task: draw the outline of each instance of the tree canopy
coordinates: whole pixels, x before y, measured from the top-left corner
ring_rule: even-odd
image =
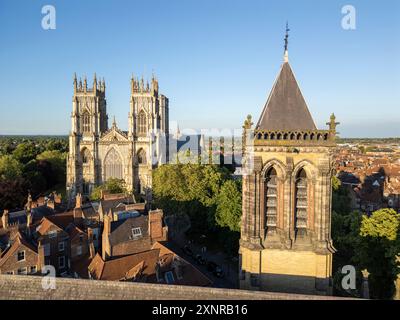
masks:
[[[233,252],[237,252],[241,211],[241,188],[240,183],[233,181],[228,169],[215,165],[205,165],[196,163],[176,164],[169,164],[158,167],[153,173],[153,185],[154,205],[163,209],[166,214],[183,215],[189,216],[191,224],[190,235],[196,237],[202,235],[207,235],[209,239],[213,239]]]
[[[127,191],[125,184],[125,181],[122,179],[111,178],[107,180],[107,182],[102,185],[95,187],[92,192],[90,196],[90,199],[94,201],[99,200],[101,199],[101,195],[103,191],[106,191],[112,194],[122,193],[126,193]]]

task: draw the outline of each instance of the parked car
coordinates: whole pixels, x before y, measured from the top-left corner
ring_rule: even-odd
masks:
[[[212,273],[213,273],[214,276],[221,278],[224,276],[224,273],[222,268],[214,262],[213,261],[209,261],[207,264],[207,270]]]
[[[188,245],[185,245],[182,249],[184,253],[188,255],[189,256],[193,256],[193,252]]]
[[[195,258],[198,264],[203,265],[207,264],[206,263],[206,259],[200,254],[197,254]]]

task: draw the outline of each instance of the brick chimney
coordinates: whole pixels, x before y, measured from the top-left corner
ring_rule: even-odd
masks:
[[[92,228],[88,228],[87,230],[88,234],[88,241],[89,249],[90,259],[93,259],[95,255],[95,250],[93,240],[93,230]]]
[[[102,245],[102,257],[104,261],[111,256],[111,248],[109,240],[109,236],[111,232],[111,223],[113,219],[112,211],[111,208],[108,214],[104,216],[103,224]]]
[[[162,221],[163,217],[163,211],[159,209],[155,210],[153,210],[149,211],[148,215],[149,227],[148,225],[149,230],[149,234],[152,242],[159,241],[166,241],[166,234],[165,234]]]
[[[39,239],[38,246],[38,269],[41,270],[42,270],[45,265],[45,256],[44,247],[43,247],[41,242]]]
[[[55,204],[53,200],[49,199],[46,204],[46,206],[53,209],[54,211],[55,207]]]
[[[27,212],[27,222],[26,224],[28,228],[31,226],[32,222],[32,214],[31,212]]]
[[[5,209],[2,216],[2,224],[4,229],[7,229],[9,225],[8,226],[9,218],[9,210]]]
[[[75,208],[81,208],[82,206],[82,197],[81,193],[78,193],[76,196],[76,203]]]

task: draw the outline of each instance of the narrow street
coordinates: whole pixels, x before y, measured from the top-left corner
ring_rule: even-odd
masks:
[[[239,288],[237,283],[238,279],[237,266],[235,269],[235,262],[233,261],[228,262],[225,255],[221,253],[208,252],[202,253],[201,251],[201,247],[193,244],[189,244],[190,249],[193,251],[193,256],[188,255],[183,249],[184,244],[182,245],[174,241],[170,241],[168,244],[168,247],[179,255],[184,259],[191,263],[211,280],[213,281],[213,287],[222,288]],[[208,261],[212,261],[219,265],[224,271],[224,276],[221,278],[217,277],[211,272],[207,270],[207,265],[200,265],[195,258],[196,254],[200,254]]]

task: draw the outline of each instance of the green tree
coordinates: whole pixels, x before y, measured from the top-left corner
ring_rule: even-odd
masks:
[[[369,271],[369,276],[370,292],[372,298],[381,299],[392,299],[395,290],[394,283],[400,271],[397,257],[400,251],[400,214],[392,209],[381,209],[376,211],[369,217],[363,215],[360,228],[360,240],[357,247],[356,256],[361,266]]]
[[[47,150],[36,156],[38,157],[35,158],[40,161],[46,161],[50,163],[51,165],[52,170],[55,176],[56,183],[60,184],[61,183],[65,184],[66,174],[66,153],[63,153],[57,150]]]
[[[96,201],[101,199],[101,194],[104,190],[112,194],[123,193],[127,193],[127,190],[125,185],[125,181],[122,179],[110,178],[107,182],[102,185],[95,187],[92,192],[90,196],[91,200]]]
[[[333,176],[332,181],[332,188],[333,192],[332,199],[332,210],[339,214],[346,215],[350,213],[351,209],[351,199],[349,195],[349,191],[346,186],[343,186],[339,178],[335,176]]]
[[[0,156],[0,180],[12,180],[16,179],[20,177],[22,173],[22,167],[21,163],[11,156],[9,155],[3,155],[5,156]]]
[[[25,164],[31,160],[36,158],[37,155],[39,150],[36,147],[35,143],[31,142],[23,142],[25,143],[20,143],[13,152],[13,156],[20,162],[23,164]]]
[[[232,180],[227,180],[222,186],[219,194],[217,199],[216,220],[217,224],[222,227],[228,227],[231,231],[240,232],[240,223],[242,211],[242,197],[240,184]]]
[[[215,212],[217,197],[221,187],[226,180],[230,178],[229,173],[226,169],[216,166],[193,163],[183,164],[180,163],[164,165],[156,169],[153,174],[153,192],[155,200],[155,205],[163,209],[166,214],[187,214],[190,216],[193,230],[199,230],[199,232],[204,232],[209,228],[215,227]]]

